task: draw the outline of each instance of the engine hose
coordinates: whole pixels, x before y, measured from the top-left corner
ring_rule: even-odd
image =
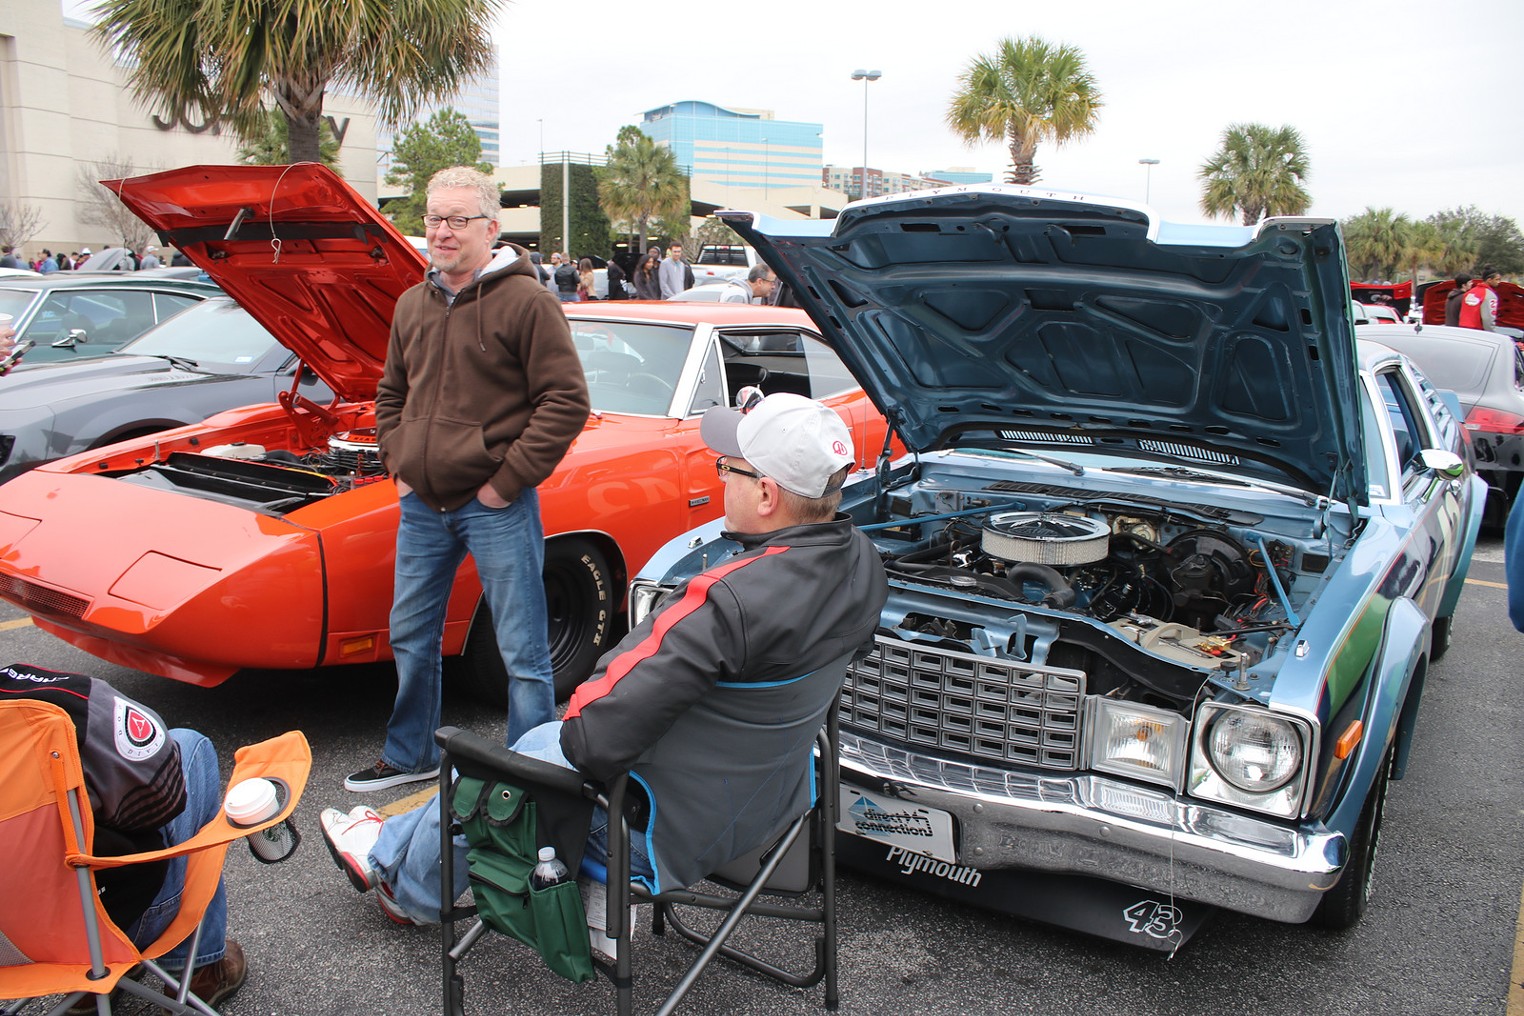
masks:
[[[1049,591],[1042,601],[1044,605],[1061,609],[1071,607],[1077,598],[1075,592],[1061,574],[1051,567],[1045,565],[1030,563],[1011,563],[1006,566],[1006,576],[1014,581],[1032,580],[1046,585]]]

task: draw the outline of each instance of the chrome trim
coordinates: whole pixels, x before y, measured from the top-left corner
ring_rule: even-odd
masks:
[[[1013,771],[934,758],[877,743],[844,729],[841,734],[842,777],[847,783],[950,813],[955,817],[958,863],[982,869],[1021,868],[1086,875],[1146,888],[1289,924],[1309,919],[1326,890],[1336,885],[1348,852],[1345,834],[1323,828],[1305,829],[1266,820],[1127,781],[1080,773]]]

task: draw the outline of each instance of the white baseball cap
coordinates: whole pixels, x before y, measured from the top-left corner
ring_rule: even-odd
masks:
[[[701,436],[705,443],[720,454],[741,457],[784,488],[803,497],[816,498],[827,494],[833,475],[854,460],[851,434],[838,414],[815,400],[791,393],[774,393],[739,409],[716,407],[709,409],[701,420]]]
[[[88,255],[92,253],[91,249],[88,247],[83,247],[80,252],[83,255]]]

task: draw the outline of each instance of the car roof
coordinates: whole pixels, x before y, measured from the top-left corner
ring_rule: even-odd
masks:
[[[816,330],[808,315],[796,308],[757,305],[678,301],[597,301],[562,305],[569,318],[618,319],[675,323],[689,325],[708,322],[723,326],[770,324]]]
[[[78,288],[97,288],[104,285],[111,287],[187,290],[205,293],[216,293],[221,291],[215,283],[205,280],[155,276],[141,273],[72,273],[57,272],[36,277],[0,277],[0,288],[33,291]]]

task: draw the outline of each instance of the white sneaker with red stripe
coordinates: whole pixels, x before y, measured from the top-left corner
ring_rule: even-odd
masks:
[[[364,892],[378,885],[379,875],[369,861],[369,853],[379,837],[384,821],[380,814],[368,806],[356,806],[347,814],[336,808],[326,808],[320,815],[320,824],[325,844],[336,863],[345,873],[358,892]]]

